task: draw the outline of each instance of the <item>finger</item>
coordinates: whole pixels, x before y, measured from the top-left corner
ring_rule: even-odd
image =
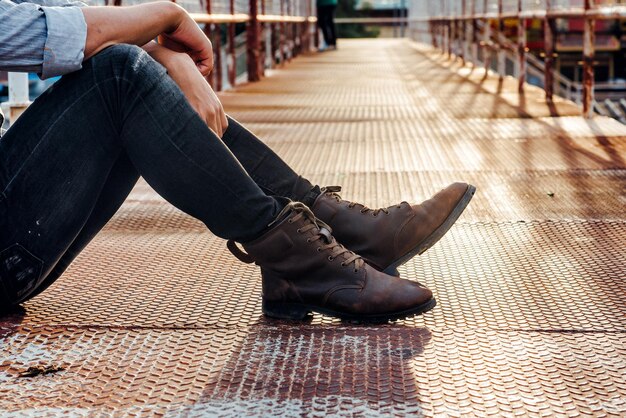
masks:
[[[215,119],[213,115],[209,112],[206,113],[205,122],[210,129],[214,132],[216,132],[216,128]]]
[[[222,108],[221,117],[222,126],[225,133],[229,125],[228,122],[228,120],[225,113]]]
[[[215,133],[218,137],[221,137],[221,127],[219,123],[219,119],[216,114],[213,114],[212,119],[212,123],[214,127],[214,129],[213,129]]]
[[[223,126],[221,120],[221,118],[216,113],[216,123],[218,127],[218,135],[221,139],[223,135]]]
[[[219,125],[217,120],[214,116],[212,120],[213,130],[214,132],[219,138],[220,134]]]
[[[212,63],[210,65],[206,65],[208,64],[201,62],[197,62],[196,65],[200,73],[205,77],[209,76],[213,68]]]

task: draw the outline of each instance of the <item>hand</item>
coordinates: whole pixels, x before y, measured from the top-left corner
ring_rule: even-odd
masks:
[[[162,33],[159,37],[159,44],[171,50],[188,54],[193,60],[201,74],[205,77],[209,75],[213,68],[213,56],[212,45],[210,41],[204,33],[200,29],[193,19],[186,12],[182,15],[181,20],[173,31]]]
[[[175,52],[155,43],[151,43],[143,47],[149,52],[152,57],[166,67],[170,76],[177,84],[185,95],[190,104],[199,115],[216,134],[221,138],[224,132],[228,126],[228,122],[222,105],[212,88],[203,76],[198,70],[196,63],[185,53],[181,53]]]
[[[213,68],[213,54],[211,42],[183,8],[171,2],[156,2],[129,6],[113,7],[97,6],[80,8],[87,24],[87,35],[84,52],[85,59],[89,58],[110,45],[125,43],[142,46],[159,36],[163,41],[166,47],[179,52],[184,52],[189,55],[202,75],[207,76]]]

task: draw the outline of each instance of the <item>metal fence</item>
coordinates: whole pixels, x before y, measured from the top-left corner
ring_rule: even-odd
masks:
[[[245,39],[247,77],[249,81],[259,81],[266,67],[271,67],[277,62],[281,64],[301,52],[310,48],[315,42],[315,0],[175,0],[186,9],[203,28],[212,41],[215,55],[215,69],[209,81],[216,90],[222,90],[226,82],[233,87],[237,80],[237,29],[243,25],[245,29],[242,34]],[[99,0],[99,4],[130,5],[148,2],[140,0]]]
[[[410,36],[423,42],[427,42],[451,56],[456,55],[463,61],[468,60],[489,69],[494,55],[496,59],[496,70],[500,75],[512,74],[519,79],[519,89],[522,93],[527,74],[542,75],[547,100],[551,101],[556,87],[564,96],[572,98],[578,97],[582,104],[584,117],[592,117],[594,105],[594,84],[595,26],[597,20],[626,19],[626,0],[607,1],[581,0],[411,0],[408,19]],[[559,74],[554,69],[556,24],[558,19],[574,19],[583,21],[582,83],[576,83]],[[542,60],[528,53],[526,23],[530,19],[540,19],[543,27],[543,43]],[[504,35],[504,19],[517,20],[516,41],[512,41]],[[513,64],[507,67],[507,60]]]
[[[260,80],[266,69],[278,65],[282,65],[298,54],[317,46],[315,0],[177,0],[176,2],[189,11],[213,43],[215,68],[208,80],[216,91],[228,86],[232,87],[244,77],[253,82]],[[2,104],[9,121],[16,119],[28,106],[28,79],[26,74],[9,74],[9,101]],[[101,6],[105,5],[118,6],[145,3],[151,0],[86,0],[88,4]]]

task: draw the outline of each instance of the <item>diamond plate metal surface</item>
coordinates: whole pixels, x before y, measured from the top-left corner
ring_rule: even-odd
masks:
[[[4,347],[5,357],[0,363],[1,392],[4,400],[1,411],[5,415],[15,412],[43,415],[108,416],[112,415],[241,416],[310,416],[353,415],[452,416],[624,416],[626,408],[622,395],[626,389],[623,340],[616,334],[537,333],[460,330],[431,331],[426,328],[400,326],[358,327],[304,325],[297,327],[271,322],[240,329],[174,330],[83,329],[70,327],[22,328],[19,334],[5,336]],[[31,364],[55,364],[66,369],[53,375],[18,381],[15,375]]]
[[[264,80],[221,95],[228,111],[250,127],[301,173],[320,185],[343,185],[343,196],[376,207],[404,200],[421,201],[451,181],[462,180],[477,185],[478,193],[458,223],[435,247],[401,267],[400,274],[434,288],[439,305],[424,316],[381,326],[354,326],[316,314],[306,323],[289,323],[263,318],[260,304],[260,273],[255,267],[239,263],[202,224],[170,206],[141,181],[115,217],[55,284],[14,314],[0,318],[0,416],[392,416],[463,417],[473,416],[624,417],[626,408],[626,128],[610,119],[583,120],[573,104],[559,99],[551,109],[541,101],[542,92],[529,86],[524,103],[515,93],[516,83],[462,67],[425,47],[398,40],[342,41],[339,51],[301,57]],[[18,377],[31,367],[60,367],[57,372],[26,378]]]

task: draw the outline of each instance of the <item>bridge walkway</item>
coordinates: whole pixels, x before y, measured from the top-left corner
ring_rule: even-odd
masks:
[[[546,106],[541,90],[529,86],[524,96],[517,95],[516,82],[452,61],[429,48],[403,40],[342,40],[337,51],[300,57],[257,83],[242,86],[221,96],[228,112],[246,124],[296,169],[319,185],[342,185],[344,197],[377,207],[405,200],[419,202],[453,180],[469,181],[478,187],[476,197],[452,230],[431,250],[400,268],[401,276],[419,281],[434,289],[439,305],[423,316],[386,325],[357,326],[316,315],[304,324],[268,320],[261,315],[259,269],[239,262],[202,225],[164,202],[144,183],[139,184],[113,220],[51,289],[24,305],[24,311],[0,319],[0,414],[73,415],[261,416],[418,415],[445,417],[488,416],[626,416],[626,127],[609,118],[582,119],[577,106],[562,99]],[[56,372],[29,378],[18,377],[32,366],[61,368]]]

